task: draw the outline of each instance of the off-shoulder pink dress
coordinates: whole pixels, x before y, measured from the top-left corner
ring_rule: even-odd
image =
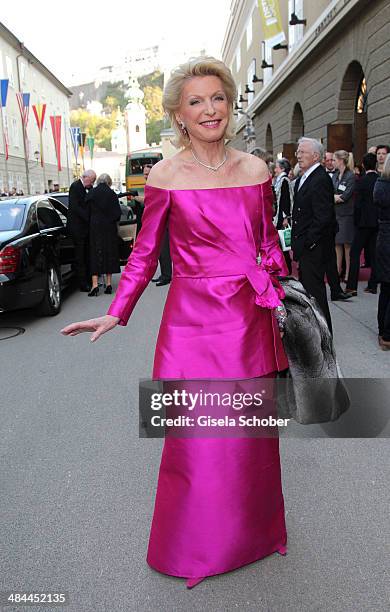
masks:
[[[173,267],[173,276],[164,310],[156,347],[153,374],[153,379],[244,379],[260,377],[289,367],[272,310],[284,295],[276,277],[288,273],[279,247],[277,234],[272,223],[272,192],[270,179],[265,183],[239,187],[181,190],[167,190],[146,186],[142,229],[121,278],[117,292],[108,313],[120,317],[120,325],[126,325],[134,306],[155,272],[164,231],[168,223]],[[277,438],[169,438],[164,443],[147,558],[150,567],[166,574],[189,578],[223,573],[282,550],[286,543],[286,534],[278,442]]]

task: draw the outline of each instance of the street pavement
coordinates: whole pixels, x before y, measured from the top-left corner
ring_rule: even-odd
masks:
[[[1,521],[2,525],[0,590],[67,591],[71,600],[67,607],[31,606],[32,610],[63,610],[70,612],[198,611],[323,612],[371,612],[388,609],[389,484],[389,439],[281,438],[281,454],[288,535],[288,556],[274,555],[233,572],[210,578],[188,592],[184,580],[159,574],[148,567],[145,560],[162,440],[138,439],[137,382],[151,374],[156,335],[167,290],[150,284],[135,310],[128,326],[117,328],[92,345],[87,334],[71,338],[62,337],[58,330],[70,322],[104,314],[110,302],[110,295],[91,298],[77,292],[68,292],[61,313],[55,318],[36,318],[28,311],[0,315],[0,339],[6,335],[5,327],[23,327],[26,333],[1,341]],[[344,377],[390,378],[390,353],[378,350],[376,320],[377,296],[363,294],[361,286],[359,296],[348,303],[336,302],[331,307],[339,366]],[[27,608],[9,606],[3,610],[23,610]]]

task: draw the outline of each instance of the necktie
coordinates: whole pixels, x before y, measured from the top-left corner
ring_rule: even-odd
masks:
[[[303,184],[306,179],[306,174],[304,174],[301,179],[298,186],[298,191],[300,190]]]

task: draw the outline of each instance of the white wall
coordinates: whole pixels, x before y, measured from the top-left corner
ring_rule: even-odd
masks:
[[[69,129],[69,101],[68,96],[23,57],[19,57],[20,77],[20,90],[19,88],[16,58],[18,53],[8,42],[0,38],[0,78],[10,78],[7,101],[5,112],[7,117],[9,142],[9,155],[24,158],[22,123],[15,92],[21,91],[25,93],[30,93],[30,108],[27,134],[29,142],[29,159],[34,161],[34,151],[39,150],[39,133],[32,107],[33,104],[46,103],[47,105],[43,131],[43,148],[45,163],[57,165],[56,156],[50,121],[50,115],[62,115],[61,142],[61,162],[63,167],[67,167],[65,133],[65,129]],[[2,138],[0,138],[0,153],[4,153],[4,148]],[[68,153],[70,166],[72,161],[70,147]],[[69,131],[66,135],[70,146]]]

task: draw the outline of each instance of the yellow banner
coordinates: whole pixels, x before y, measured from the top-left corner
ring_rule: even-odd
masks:
[[[285,37],[282,25],[280,10],[279,0],[258,0],[258,4],[260,12],[264,37],[264,40],[268,42],[269,46],[272,46],[285,41]]]

